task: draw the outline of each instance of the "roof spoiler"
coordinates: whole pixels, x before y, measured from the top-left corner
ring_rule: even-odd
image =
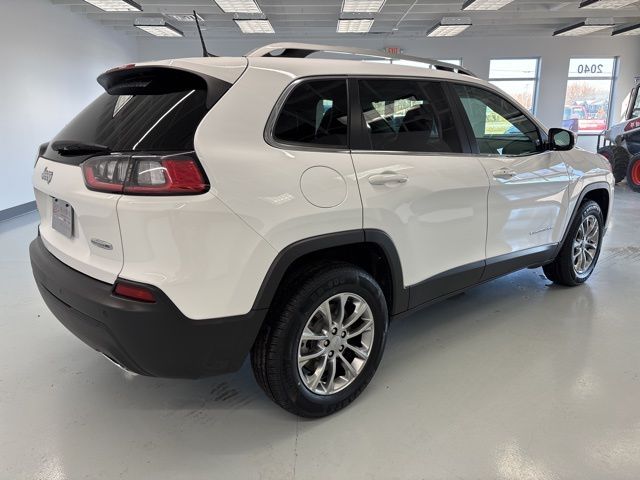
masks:
[[[205,90],[207,94],[206,106],[210,109],[231,86],[231,84],[220,79],[175,67],[159,66],[135,66],[135,63],[109,70],[97,77],[98,82],[109,95],[150,95],[192,90]]]
[[[473,72],[460,66],[433,59],[399,54],[391,54],[377,50],[338,46],[297,43],[273,43],[253,50],[247,53],[245,57],[275,57],[304,58],[314,53],[320,52],[358,56],[386,59],[391,60],[402,60],[420,63],[429,65],[438,70],[448,71],[476,77]],[[276,54],[273,52],[281,52]]]

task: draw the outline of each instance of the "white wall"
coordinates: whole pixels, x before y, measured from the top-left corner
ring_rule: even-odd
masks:
[[[0,210],[28,202],[34,199],[29,181],[38,144],[48,140],[101,91],[94,78],[109,67],[134,61],[191,56],[198,56],[201,52],[199,44],[195,39],[163,39],[128,36],[94,22],[62,5],[52,5],[49,0],[0,0],[0,17],[4,20],[0,35],[0,148],[3,173],[0,177]],[[304,42],[345,44],[377,49],[387,46],[399,46],[406,54],[439,58],[463,58],[466,67],[487,78],[490,58],[536,56],[541,58],[542,77],[539,89],[537,116],[549,126],[561,126],[569,58],[573,56],[620,56],[620,70],[614,97],[614,111],[617,119],[621,101],[632,86],[634,75],[640,75],[640,38],[609,38],[600,36],[575,38],[512,37],[454,38],[445,39],[388,37],[358,38],[345,36],[327,43],[326,39],[300,38]],[[270,36],[256,36],[241,40],[213,39],[208,42],[211,51],[225,55],[238,55],[258,46],[279,40]]]
[[[33,201],[33,193],[30,179],[38,146],[52,137],[88,103],[100,93],[101,89],[95,80],[99,73],[112,66],[129,62],[136,57],[137,46],[134,38],[125,36],[70,11],[68,7],[52,5],[49,0],[0,0],[0,17],[3,21],[0,31],[0,63],[2,71],[0,76],[0,163],[3,169],[0,178],[0,210]]]
[[[618,121],[622,101],[634,84],[634,76],[640,75],[640,37],[613,38],[604,36],[564,38],[542,37],[416,38],[376,37],[358,40],[351,35],[329,42],[323,39],[305,38],[300,40],[309,43],[327,43],[349,45],[378,49],[388,46],[400,47],[405,54],[440,59],[463,58],[464,65],[483,78],[488,78],[490,60],[494,58],[523,57],[539,57],[541,61],[541,74],[536,115],[547,127],[561,126],[565,99],[569,61],[571,57],[601,56],[605,57],[618,56],[620,67],[614,89],[613,110],[613,121]],[[202,51],[198,42],[186,39],[180,40],[138,37],[138,59],[143,60],[196,56]],[[221,55],[238,55],[258,46],[280,40],[274,37],[263,36],[241,41],[224,41],[215,39],[208,41],[208,50]],[[592,148],[592,138],[580,138],[579,144]]]

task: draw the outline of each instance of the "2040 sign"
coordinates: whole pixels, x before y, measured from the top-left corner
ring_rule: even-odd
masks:
[[[587,74],[597,74],[601,75],[605,73],[604,69],[604,65],[602,63],[594,64],[579,64],[577,67],[577,73],[582,75]]]

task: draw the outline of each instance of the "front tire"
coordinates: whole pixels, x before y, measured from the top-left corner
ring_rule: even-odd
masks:
[[[323,417],[344,408],[359,396],[374,375],[382,356],[386,340],[388,313],[384,294],[374,279],[365,271],[346,262],[308,268],[306,274],[286,282],[282,288],[251,352],[251,362],[257,382],[272,400],[287,411],[303,417]]]
[[[616,184],[622,181],[627,175],[627,170],[630,159],[630,155],[626,148],[614,145],[609,145],[598,150],[598,153],[606,158],[610,163]]]
[[[627,183],[632,190],[636,192],[640,192],[640,154],[638,154],[631,158],[628,166],[627,175]]]
[[[576,286],[585,282],[591,275],[595,267],[600,254],[604,230],[604,218],[599,205],[594,201],[586,200],[581,205],[577,214],[570,227],[563,245],[558,255],[552,263],[543,266],[543,270],[548,279],[555,283],[567,286]]]

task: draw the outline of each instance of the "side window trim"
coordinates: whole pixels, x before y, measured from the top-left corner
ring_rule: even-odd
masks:
[[[283,148],[294,150],[324,152],[334,152],[349,153],[351,149],[351,128],[349,128],[353,114],[351,110],[352,103],[347,75],[318,75],[298,78],[291,82],[283,91],[278,98],[267,120],[263,134],[264,141],[269,145],[276,148]],[[274,135],[275,126],[284,106],[297,87],[305,83],[325,80],[344,80],[345,84],[345,90],[347,97],[347,143],[346,148],[341,146],[312,144],[300,142],[287,142],[277,139]]]
[[[457,111],[456,104],[452,102],[453,98],[449,89],[448,81],[426,77],[379,75],[354,75],[349,77],[350,86],[350,106],[351,124],[350,135],[352,152],[376,154],[434,156],[453,155],[470,155],[474,154],[468,135],[465,129],[465,123]],[[360,82],[364,80],[399,80],[436,83],[443,87],[448,104],[451,108],[455,126],[462,152],[405,151],[395,150],[373,150],[368,146],[367,135],[359,94],[360,90]]]
[[[501,156],[508,158],[516,158],[537,155],[544,153],[547,149],[548,135],[532,117],[528,111],[524,111],[520,109],[498,92],[478,84],[450,80],[446,81],[448,94],[450,95],[453,107],[461,117],[467,137],[474,155],[485,157]],[[459,97],[454,88],[454,84],[473,87],[484,91],[494,95],[510,105],[528,119],[536,128],[540,144],[539,150],[533,153],[515,154],[508,154],[504,155],[481,153],[479,149],[476,137],[466,112]]]

